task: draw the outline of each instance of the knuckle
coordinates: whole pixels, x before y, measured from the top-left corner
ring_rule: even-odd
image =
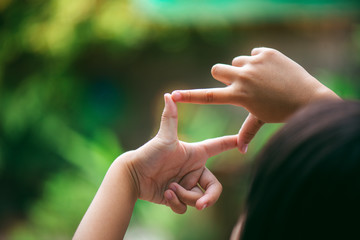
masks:
[[[161,118],[161,122],[166,122],[170,120],[175,120],[177,119],[177,115],[173,114],[170,114],[165,112],[165,113],[162,114]]]
[[[184,94],[186,100],[191,101],[192,100],[192,96],[191,91],[186,91]]]
[[[261,55],[252,56],[250,60],[249,61],[250,64],[252,65],[256,65],[261,63],[263,59],[262,60],[262,55],[260,54]]]
[[[259,119],[257,119],[255,125],[256,123],[256,127],[259,128],[263,126],[265,122]]]
[[[258,79],[259,75],[259,72],[257,66],[249,66],[246,70],[246,79],[251,80]]]
[[[162,122],[167,120],[167,115],[169,115],[165,112],[163,112],[161,116],[161,120]]]
[[[228,149],[228,146],[225,140],[224,140],[220,142],[220,147],[221,151],[224,151]]]
[[[261,53],[262,50],[266,48],[263,47],[256,47],[252,49],[251,54],[251,55],[255,56],[254,55]]]
[[[277,54],[277,51],[274,49],[268,48],[264,50],[263,53],[264,57],[272,57]]]
[[[241,70],[238,75],[238,80],[249,80],[253,79],[253,77],[256,72],[255,70],[254,72],[254,66],[249,65],[245,65],[247,66],[244,66]],[[253,62],[252,64],[254,64]]]
[[[233,86],[232,84],[232,88],[229,92],[228,95],[229,99],[236,99],[237,102],[243,104],[246,99],[248,95],[248,93],[245,87],[243,86],[244,84],[236,82],[234,82]]]
[[[209,103],[213,102],[214,100],[214,95],[213,91],[209,90],[208,89],[205,93],[205,101]]]
[[[253,132],[245,132],[244,135],[246,139],[252,139],[255,135],[255,133]]]

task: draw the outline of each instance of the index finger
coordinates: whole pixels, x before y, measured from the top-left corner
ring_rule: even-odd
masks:
[[[191,90],[177,90],[172,92],[172,99],[176,102],[196,103],[201,104],[230,104],[230,101],[232,92],[229,85],[228,87],[220,88],[197,89]]]
[[[197,144],[199,146],[204,148],[209,157],[217,155],[223,152],[237,147],[238,145],[237,140],[238,142],[238,135],[231,135],[229,136],[224,136],[216,138],[210,139],[205,140],[201,142],[195,143],[193,144]]]

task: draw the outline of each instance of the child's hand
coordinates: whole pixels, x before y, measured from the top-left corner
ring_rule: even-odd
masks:
[[[223,64],[216,64],[212,69],[212,76],[228,86],[223,88],[173,91],[172,97],[175,101],[208,104],[231,104],[244,107],[250,112],[239,133],[239,150],[244,153],[247,149],[247,145],[265,122],[283,122],[292,114],[300,108],[313,101],[326,98],[338,98],[338,96],[318,81],[299,65],[278,51],[273,49],[265,48],[256,48],[252,50],[251,56],[240,56],[233,59],[232,66]]]
[[[170,206],[174,212],[183,213],[186,211],[186,204],[195,205],[198,209],[202,209],[215,203],[220,195],[222,190],[222,186],[215,177],[205,166],[205,164],[208,158],[227,150],[237,147],[237,135],[227,136],[211,139],[196,143],[187,143],[178,140],[177,133],[177,109],[176,105],[173,101],[170,94],[165,94],[165,106],[159,131],[157,135],[147,143],[138,149],[127,153],[126,164],[129,169],[139,198],[145,200]],[[188,190],[185,199],[189,199],[184,203],[179,201],[173,190],[181,196],[181,192],[175,189],[181,185],[184,190]],[[197,184],[198,184],[205,190],[204,194]],[[125,158],[118,158],[119,161]]]

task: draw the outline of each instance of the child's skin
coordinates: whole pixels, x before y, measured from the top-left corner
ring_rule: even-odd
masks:
[[[74,239],[122,239],[129,223],[136,200],[141,199],[169,206],[175,213],[185,213],[187,205],[194,206],[200,210],[215,204],[221,193],[222,187],[216,177],[204,166],[208,158],[227,150],[237,147],[244,154],[250,141],[265,122],[283,122],[292,114],[300,108],[311,102],[328,98],[339,99],[336,94],[316,80],[299,65],[276,50],[265,48],[257,48],[252,51],[251,56],[241,56],[234,59],[232,65],[217,64],[212,69],[212,74],[214,78],[226,84],[225,88],[189,90],[179,90],[164,96],[165,106],[159,131],[155,137],[139,149],[122,154],[113,163],[109,169],[95,197],[83,218],[75,234]],[[208,104],[232,104],[246,108],[250,113],[240,130],[238,135],[228,136],[207,140],[197,143],[186,143],[178,140],[177,133],[177,109],[174,101]],[[198,183],[205,191],[204,193],[197,185]]]
[[[287,118],[299,109],[311,102],[327,98],[340,99],[337,95],[313,77],[303,68],[298,64],[278,51],[270,48],[256,48],[251,51],[251,56],[240,56],[233,59],[232,66],[223,64],[218,64],[214,65],[211,72],[215,79],[227,85],[226,87],[222,88],[187,90],[177,90],[172,93],[173,100],[177,102],[182,102],[206,104],[230,104],[243,107],[250,112],[247,118],[240,129],[238,141],[238,148],[242,153],[246,153],[249,143],[264,123],[285,122]]]
[[[125,233],[131,217],[134,205],[137,199],[141,199],[160,204],[166,204],[175,212],[184,214],[188,205],[196,206],[199,210],[214,204],[221,194],[222,186],[216,178],[205,166],[207,159],[224,151],[237,147],[237,135],[226,136],[195,143],[180,142],[177,136],[177,110],[176,105],[173,101],[170,94],[164,94],[165,106],[159,131],[155,137],[137,150],[127,152],[118,157],[113,163],[109,169],[95,197],[80,224],[73,239],[122,239]],[[184,203],[179,201],[174,192],[184,199]],[[206,191],[204,192],[198,187],[197,182]]]

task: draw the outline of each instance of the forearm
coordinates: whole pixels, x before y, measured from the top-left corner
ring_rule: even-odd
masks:
[[[124,236],[130,220],[137,197],[136,191],[132,181],[131,175],[125,163],[131,156],[127,152],[115,160],[109,169],[96,195],[81,222],[74,236],[74,239],[122,239]]]

